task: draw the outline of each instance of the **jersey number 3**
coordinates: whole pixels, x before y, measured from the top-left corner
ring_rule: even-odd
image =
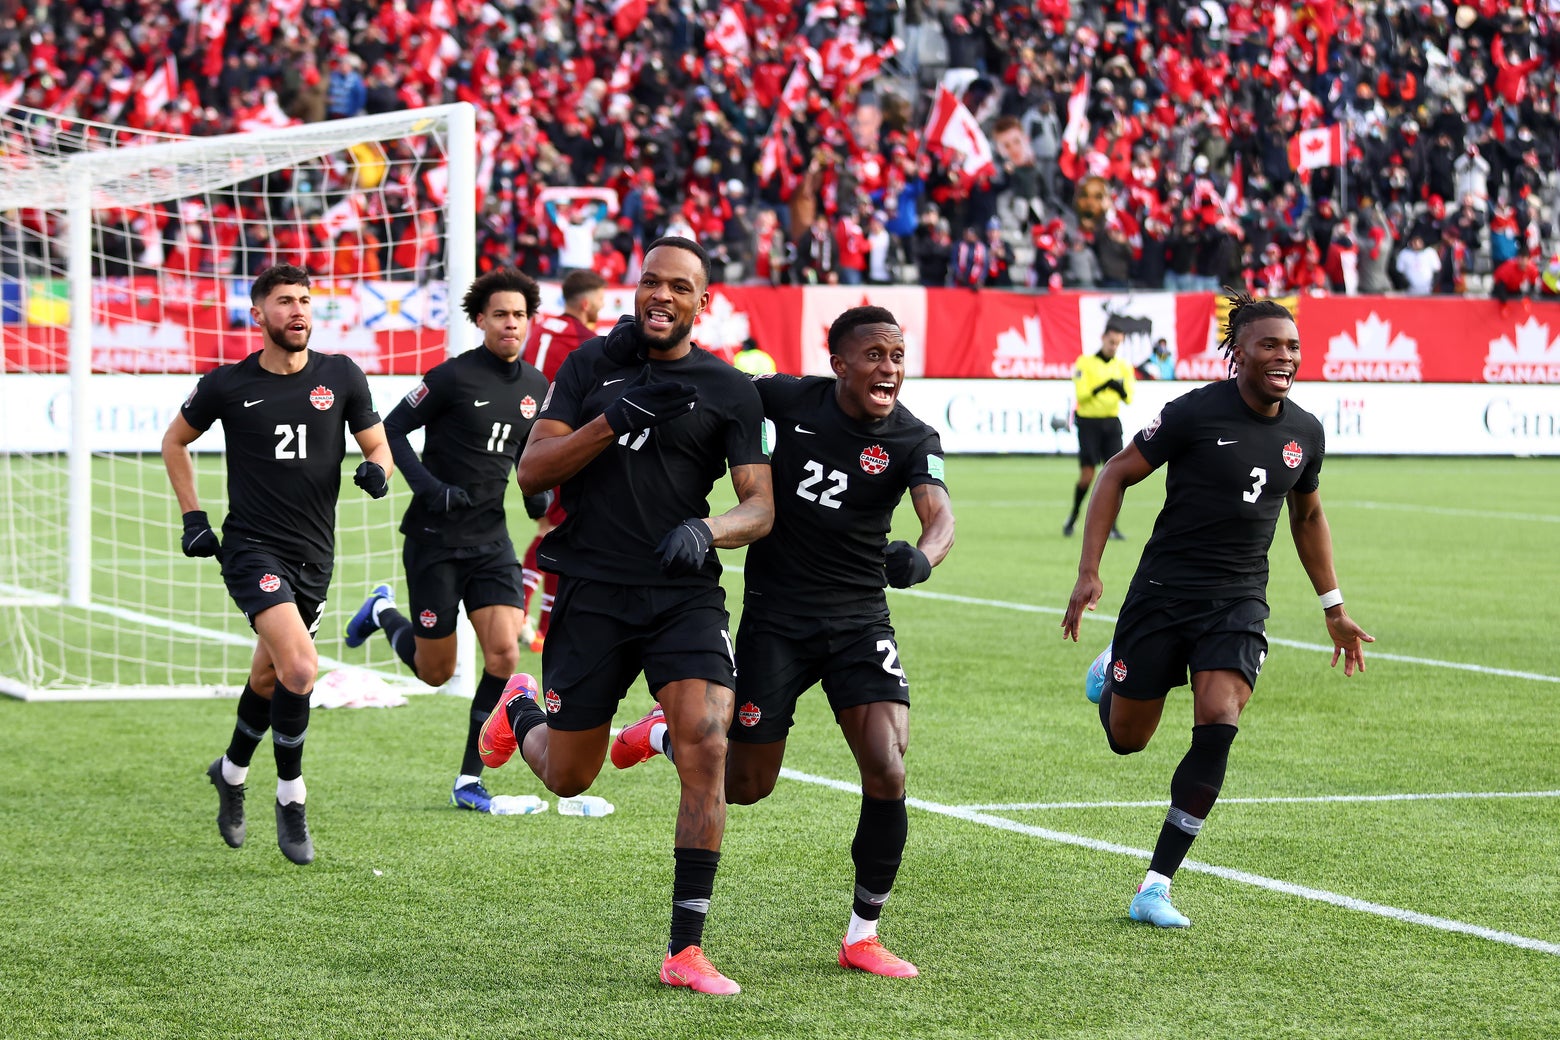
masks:
[[[1268,478],[1266,469],[1261,467],[1254,467],[1249,474],[1255,480],[1250,490],[1243,493],[1243,500],[1249,503],[1255,503],[1259,498]]]
[[[835,509],[842,508],[842,504],[837,497],[846,490],[848,483],[848,475],[838,470],[832,470],[825,476],[822,464],[810,459],[805,465],[807,475],[799,483],[796,489],[797,495],[809,501],[815,501],[825,507]],[[825,480],[832,482],[820,492],[814,493],[813,489]]]

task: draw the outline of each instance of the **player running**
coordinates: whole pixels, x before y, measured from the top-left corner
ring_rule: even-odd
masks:
[[[1318,594],[1334,649],[1332,665],[1343,656],[1346,677],[1364,669],[1363,643],[1374,641],[1345,612],[1334,569],[1331,536],[1318,491],[1325,444],[1321,422],[1287,398],[1301,359],[1297,328],[1288,310],[1275,302],[1233,292],[1224,343],[1232,378],[1194,390],[1171,402],[1104,467],[1087,512],[1078,578],[1062,621],[1063,634],[1076,642],[1082,612],[1094,609],[1103,592],[1098,564],[1127,489],[1167,462],[1166,498],[1119,613],[1098,709],[1111,750],[1123,756],[1144,749],[1157,728],[1168,691],[1191,680],[1193,703],[1192,745],[1170,780],[1171,803],[1145,879],[1128,908],[1131,919],[1166,928],[1187,928],[1191,921],[1169,901],[1170,883],[1218,797],[1239,719],[1266,658],[1268,553],[1282,507],[1287,500],[1291,534],[1302,565]]]
[[[773,533],[751,546],[746,557],[744,610],[737,640],[737,711],[730,733],[725,792],[729,803],[751,804],[771,794],[780,771],[798,697],[820,680],[861,774],[862,802],[851,852],[855,867],[854,905],[838,958],[839,965],[884,976],[915,977],[916,966],[888,951],[877,937],[878,922],[896,876],[907,837],[904,754],[908,743],[909,681],[901,664],[884,592],[885,583],[901,589],[925,581],[953,546],[955,522],[944,478],[939,435],[896,400],[904,377],[904,337],[893,315],[881,307],[847,309],[831,326],[828,337],[833,378],[766,376],[754,380],[777,435],[770,462],[778,489]],[[661,752],[676,761],[678,750],[667,745],[667,726],[659,707],[621,733],[612,747],[613,764],[624,769]],[[908,488],[922,530],[916,544],[886,541],[895,508]]]
[[[227,752],[210,764],[206,773],[219,793],[218,831],[231,848],[246,840],[245,793],[250,758],[270,727],[277,771],[276,821],[279,848],[294,864],[311,864],[315,854],[306,819],[306,794],[301,761],[318,661],[314,642],[333,569],[335,515],[348,429],[366,458],[357,468],[353,483],[376,499],[387,494],[391,454],[364,375],[350,357],[308,351],[312,327],[310,280],[302,267],[277,265],[260,272],[251,289],[251,318],[261,329],[262,347],[238,363],[220,366],[202,377],[163,437],[162,456],[183,517],[182,550],[190,557],[218,556],[227,590],[258,636],[249,676],[238,701],[236,725]],[[189,445],[220,420],[225,437],[228,508],[220,543],[199,505]]]
[[[346,625],[345,644],[355,649],[380,629],[403,662],[430,688],[448,683],[457,665],[457,609],[463,602],[483,655],[483,672],[475,688],[462,763],[449,800],[459,808],[483,812],[503,811],[482,783],[483,762],[477,748],[480,730],[518,665],[522,594],[520,568],[508,531],[504,503],[511,475],[548,390],[542,373],[519,358],[528,323],[541,298],[537,283],[516,269],[496,269],[475,280],[461,302],[465,314],[482,333],[483,344],[439,364],[392,410],[384,425],[397,465],[415,494],[401,522],[410,618],[397,610],[390,585],[378,585]],[[421,459],[409,442],[408,434],[421,427],[427,431]],[[541,512],[540,501],[527,500],[528,511]]]

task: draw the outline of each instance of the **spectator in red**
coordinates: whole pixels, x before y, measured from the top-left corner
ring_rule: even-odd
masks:
[[[853,214],[843,214],[835,226],[838,248],[839,283],[847,285],[862,285],[865,281],[870,246],[865,231]]]
[[[595,255],[591,268],[598,275],[610,286],[620,286],[624,284],[627,267],[626,258],[614,245],[611,239],[603,239],[598,241]]]
[[[1514,297],[1523,297],[1532,293],[1538,283],[1540,274],[1536,257],[1529,255],[1513,255],[1496,266],[1492,274],[1492,296],[1503,303]]]

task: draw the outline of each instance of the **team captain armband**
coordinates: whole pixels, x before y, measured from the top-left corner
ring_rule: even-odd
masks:
[[[1319,595],[1319,601],[1322,608],[1324,610],[1343,603],[1343,596],[1340,589],[1335,589]]]

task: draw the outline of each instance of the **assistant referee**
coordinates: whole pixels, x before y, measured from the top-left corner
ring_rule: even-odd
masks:
[[[1124,337],[1123,328],[1113,319],[1107,323],[1098,353],[1081,355],[1075,363],[1073,378],[1075,391],[1080,467],[1070,514],[1063,527],[1064,536],[1072,536],[1083,503],[1095,476],[1096,468],[1123,449],[1123,431],[1119,416],[1121,405],[1131,402],[1135,379],[1132,365],[1116,356]],[[1110,533],[1111,539],[1122,540],[1124,536],[1114,525]]]

